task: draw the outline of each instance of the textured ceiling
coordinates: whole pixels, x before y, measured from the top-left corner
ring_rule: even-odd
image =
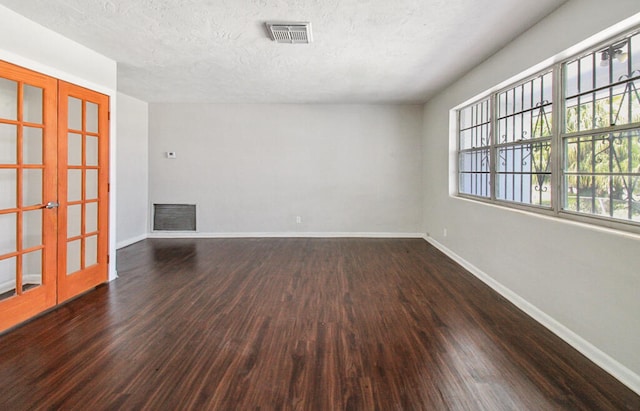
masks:
[[[118,90],[148,102],[293,103],[424,102],[437,91],[476,65],[559,6],[563,0],[185,0],[0,0],[1,4],[118,62]],[[311,21],[314,43],[307,45],[276,44],[268,38],[264,25],[266,20]]]

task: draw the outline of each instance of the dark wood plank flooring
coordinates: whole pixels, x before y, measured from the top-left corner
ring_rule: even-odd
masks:
[[[640,410],[640,398],[421,239],[203,239],[199,240],[147,240],[118,251],[119,279],[79,298],[0,337],[0,410],[42,409],[263,410]]]

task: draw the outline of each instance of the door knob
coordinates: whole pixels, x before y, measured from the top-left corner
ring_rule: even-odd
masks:
[[[59,203],[57,202],[48,202],[44,207],[44,208],[49,209],[51,209],[59,207]]]

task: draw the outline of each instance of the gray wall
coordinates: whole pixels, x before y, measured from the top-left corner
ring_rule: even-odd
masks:
[[[595,347],[591,354],[603,364],[608,364],[629,383],[640,389],[640,252],[640,241],[638,236],[550,218],[456,198],[449,195],[451,171],[455,165],[455,150],[449,138],[449,110],[455,106],[604,29],[640,11],[640,1],[573,0],[567,3],[501,51],[431,100],[424,108],[424,229],[437,242],[550,317],[548,323],[559,325],[569,337],[574,333],[576,345],[583,344],[587,351]]]
[[[149,153],[149,203],[196,203],[198,208],[198,232],[208,234],[281,233],[420,233],[422,228],[421,145],[422,107],[414,105],[246,105],[150,104]],[[176,151],[177,159],[165,159],[166,151]]]
[[[116,150],[116,169],[117,173],[116,200],[116,239],[118,248],[125,246],[139,240],[146,238],[148,228],[148,104],[124,94],[118,92],[117,119],[118,142]]]

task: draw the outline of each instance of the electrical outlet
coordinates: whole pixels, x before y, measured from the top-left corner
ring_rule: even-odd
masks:
[[[443,231],[443,236],[446,237],[447,237],[447,228],[444,228]]]
[[[302,223],[302,219],[301,216],[296,216],[296,222],[297,224],[301,224]]]

